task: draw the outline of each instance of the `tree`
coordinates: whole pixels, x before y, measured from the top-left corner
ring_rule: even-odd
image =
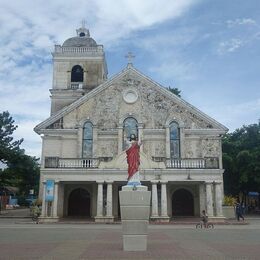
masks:
[[[15,186],[19,188],[19,193],[22,194],[28,194],[30,189],[34,189],[36,193],[38,191],[38,187],[40,172],[39,165],[38,161],[40,160],[38,158],[29,156],[21,153],[19,157],[16,160],[9,164],[9,166],[8,170],[9,174],[14,175],[16,179],[16,184]]]
[[[228,194],[238,195],[239,192],[246,194],[250,191],[260,191],[260,123],[247,126],[243,126],[242,128],[236,130],[232,133],[226,134],[223,139],[223,165],[225,169],[224,178],[224,185],[225,193]]]
[[[182,93],[180,92],[182,91],[177,88],[171,88],[170,86],[166,89],[168,90],[172,93],[178,96],[179,97],[181,97],[180,93]]]
[[[12,157],[16,155],[16,153],[20,151],[20,145],[23,141],[23,139],[18,140],[14,141],[12,135],[15,130],[16,130],[17,126],[14,125],[14,121],[7,110],[2,113],[0,113],[0,161],[1,161],[5,163],[9,161]]]
[[[0,170],[0,182],[2,186],[14,186],[19,188],[21,194],[28,194],[30,189],[38,190],[39,174],[39,166],[37,158],[26,155],[24,150],[20,148],[20,145],[23,141],[23,139],[18,140],[14,140],[12,136],[14,132],[17,128],[17,125],[14,125],[14,121],[7,110],[6,112],[0,113],[0,161],[6,164],[8,168]]]

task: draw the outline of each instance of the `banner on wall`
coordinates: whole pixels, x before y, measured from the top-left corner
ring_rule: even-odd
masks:
[[[54,180],[47,180],[46,183],[46,188],[45,201],[49,201],[49,202],[54,200]]]

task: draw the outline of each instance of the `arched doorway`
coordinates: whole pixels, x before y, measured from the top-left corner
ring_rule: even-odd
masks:
[[[68,216],[79,216],[77,217],[85,216],[90,217],[90,194],[87,190],[80,188],[79,188],[72,191],[69,196],[68,203]]]
[[[172,216],[194,216],[194,199],[192,193],[185,189],[179,189],[174,192],[172,196]]]

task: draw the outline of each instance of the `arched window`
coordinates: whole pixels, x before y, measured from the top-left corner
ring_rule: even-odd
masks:
[[[72,68],[71,75],[71,82],[83,82],[83,68],[81,66],[77,65],[76,65]]]
[[[176,122],[172,122],[170,125],[170,154],[171,158],[179,158],[180,156],[180,135],[179,126]]]
[[[125,119],[123,125],[123,133],[124,131],[123,135],[124,141],[125,139],[129,140],[131,134],[135,134],[135,135],[138,140],[138,124],[136,120],[132,117],[129,117]]]
[[[92,158],[93,154],[93,126],[91,122],[87,122],[84,124],[83,131],[83,143],[82,148],[83,146],[82,153],[82,157],[85,158]]]

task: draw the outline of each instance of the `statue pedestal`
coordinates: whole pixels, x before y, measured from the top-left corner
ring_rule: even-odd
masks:
[[[150,212],[150,205],[151,193],[146,186],[132,186],[128,185],[122,187],[122,191],[119,192],[120,200],[120,205],[122,225],[123,237],[123,251],[147,251],[147,232],[149,220]]]

